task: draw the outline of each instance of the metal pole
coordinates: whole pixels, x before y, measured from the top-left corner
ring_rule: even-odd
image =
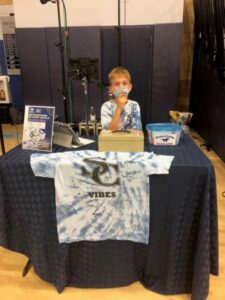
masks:
[[[84,89],[84,93],[86,108],[85,115],[86,113],[85,119],[86,117],[86,125],[85,123],[86,131],[86,135],[89,136],[89,115],[88,117],[89,109],[89,103],[88,86],[88,80],[86,76],[83,76],[82,79],[82,84]]]
[[[118,34],[118,63],[120,67],[122,62],[121,55],[122,51],[121,50],[122,45],[121,36],[121,2],[122,1],[118,0],[118,28],[117,26]]]
[[[223,1],[221,0],[217,0],[219,1],[214,1],[214,17],[216,36],[217,46],[216,61],[219,77],[221,80],[225,81],[225,52],[224,37],[224,33],[225,21],[224,14],[225,14]]]
[[[61,57],[62,78],[62,85],[63,83],[62,92],[64,104],[64,110],[65,118],[65,122],[68,123],[68,109],[67,105],[68,103],[67,94],[68,90],[67,92],[66,74],[65,69],[64,50],[64,47],[62,34],[61,25],[60,6],[59,0],[57,0],[57,4],[58,22],[59,40],[59,46]]]

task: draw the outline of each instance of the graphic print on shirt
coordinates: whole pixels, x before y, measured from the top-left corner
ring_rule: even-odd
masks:
[[[149,219],[150,213],[149,198],[150,192],[149,175],[154,174],[167,174],[171,164],[173,157],[171,156],[154,155],[153,153],[141,152],[137,153],[115,152],[100,152],[89,150],[47,154],[33,154],[31,157],[31,166],[35,175],[45,177],[54,178],[55,182],[56,206],[57,227],[59,240],[60,243],[67,243],[85,240],[93,241],[110,239],[115,240],[128,240],[147,244],[149,241]]]
[[[87,158],[83,160],[84,162],[97,165],[91,172],[86,169],[86,167],[82,167],[82,175],[85,176],[91,175],[92,179],[97,183],[101,185],[108,186],[120,185],[120,180],[118,176],[119,172],[118,164],[114,163],[115,164],[109,163],[105,160],[107,159],[100,159],[97,157],[95,158]],[[110,169],[112,170],[112,169],[116,172],[116,176],[114,176],[115,178],[111,175],[109,175]],[[110,179],[112,179],[111,183]]]
[[[94,182],[101,186],[102,185],[108,187],[112,187],[116,185],[120,185],[119,168],[117,163],[110,163],[104,158],[94,157],[96,158],[86,158],[82,160],[86,165],[81,167],[81,172],[83,176],[87,177],[87,176],[91,177]],[[101,209],[104,204],[104,201],[107,201],[107,198],[116,197],[116,193],[112,190],[108,191],[102,191],[96,191],[88,192],[87,198],[88,197],[92,198],[87,202],[89,207],[94,207],[95,209],[93,213],[94,217],[98,217],[104,213],[104,210]],[[93,169],[91,170],[87,169],[87,163]]]

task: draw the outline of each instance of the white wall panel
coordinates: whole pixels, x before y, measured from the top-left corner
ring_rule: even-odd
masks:
[[[121,0],[121,24],[132,25],[154,24],[169,23],[178,23],[182,22],[183,14],[183,0]],[[119,1],[115,0],[64,0],[67,10],[69,26],[94,26],[98,25],[102,26],[117,25],[118,19],[117,5]],[[19,28],[44,27],[51,27],[58,26],[57,15],[57,5],[50,2],[44,5],[41,4],[39,0],[14,0],[14,5],[16,21],[16,26]],[[125,9],[124,8],[125,2],[126,4]]]
[[[176,23],[181,23],[183,19],[183,12],[184,0],[126,0],[121,2],[122,4],[121,18],[122,22],[126,23],[126,25],[136,25],[153,24]],[[126,6],[124,6],[125,1],[126,2]]]
[[[64,0],[67,10],[68,26],[82,26],[105,25],[111,25],[116,23],[117,17],[117,0]],[[16,19],[16,24],[17,28],[46,27],[51,27],[58,26],[57,11],[57,5],[53,3],[49,2],[46,4],[42,5],[39,0],[14,0],[14,4]],[[62,19],[63,17],[63,13],[61,13]]]
[[[11,5],[0,5],[0,17],[10,16],[9,15],[9,14],[14,12],[13,10],[13,6]],[[2,31],[1,22],[0,23],[0,40],[4,39],[3,38],[2,35]]]

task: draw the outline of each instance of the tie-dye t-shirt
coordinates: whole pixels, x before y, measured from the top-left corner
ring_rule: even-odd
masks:
[[[115,152],[100,152],[89,150],[82,151],[73,151],[61,153],[41,154],[31,154],[31,166],[35,175],[55,179],[56,204],[57,224],[59,243],[68,243],[76,241],[86,240],[93,241],[110,239],[117,240],[128,240],[147,244],[149,240],[149,217],[150,213],[149,198],[150,192],[149,175],[154,174],[168,174],[173,156],[154,155],[154,153],[142,152],[137,153]]]
[[[132,129],[136,129],[141,130],[142,128],[141,117],[140,112],[140,108],[139,104],[135,101],[131,100],[128,100],[128,102],[125,106],[120,119],[119,129],[125,129],[123,130]],[[116,110],[117,105],[115,101],[114,100],[110,100],[102,104],[101,111],[101,120],[102,128],[104,129],[108,129],[108,127],[111,122]]]

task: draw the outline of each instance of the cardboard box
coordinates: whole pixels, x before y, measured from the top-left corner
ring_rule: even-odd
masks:
[[[106,151],[127,152],[143,152],[144,150],[144,135],[142,131],[138,130],[129,130],[129,132],[105,130],[102,130],[99,136],[98,145],[99,152],[100,151]]]

